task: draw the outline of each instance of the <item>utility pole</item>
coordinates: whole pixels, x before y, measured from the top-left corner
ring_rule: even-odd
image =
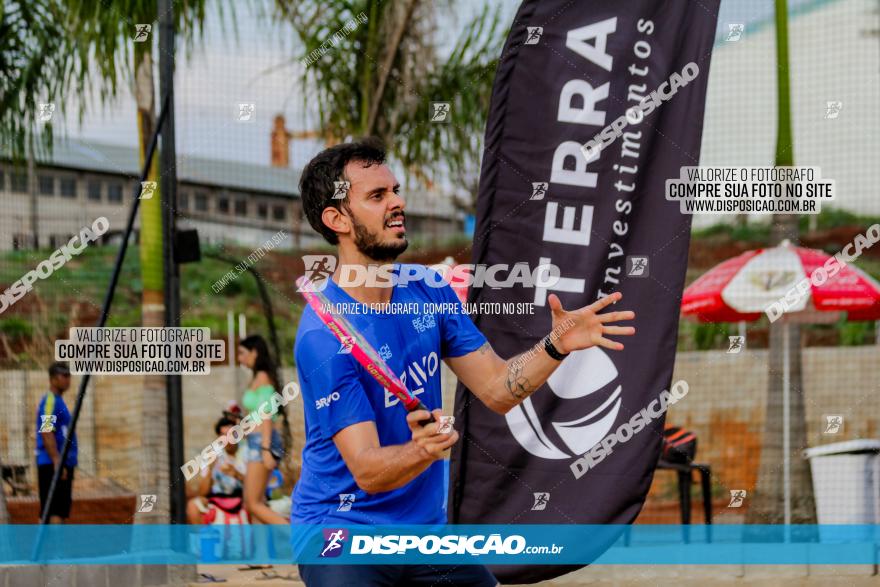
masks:
[[[161,102],[169,108],[161,129],[160,174],[162,200],[163,252],[165,312],[165,327],[179,327],[180,320],[179,268],[175,256],[177,192],[175,129],[173,79],[175,67],[175,20],[173,0],[158,0],[160,34],[159,38],[160,84]],[[170,514],[172,523],[182,524],[186,522],[185,482],[181,470],[184,460],[182,400],[182,383],[180,374],[168,375],[166,388],[168,417],[169,480]]]

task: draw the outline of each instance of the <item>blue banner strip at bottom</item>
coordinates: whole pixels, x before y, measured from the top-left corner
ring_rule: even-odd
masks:
[[[536,564],[548,565],[621,564],[877,564],[880,544],[880,525],[718,525],[714,526],[692,525],[523,525],[361,526],[339,527],[242,525],[210,526],[141,525],[0,525],[0,564],[178,564],[185,563],[276,564]]]

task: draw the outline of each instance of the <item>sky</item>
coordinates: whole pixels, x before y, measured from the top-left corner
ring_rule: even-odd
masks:
[[[304,107],[297,82],[301,65],[293,59],[296,49],[295,37],[288,26],[247,12],[242,3],[237,5],[235,34],[214,11],[206,22],[204,40],[189,54],[179,51],[175,82],[177,147],[180,154],[268,165],[270,158],[270,132],[273,118],[278,112],[285,115],[289,129],[296,131],[315,129],[314,107]],[[133,96],[128,88],[123,88],[115,104],[108,107],[90,109],[81,126],[74,116],[65,116],[67,136],[88,141],[134,146],[137,138]],[[724,0],[719,15],[719,34],[726,33],[729,23],[750,23],[772,15],[773,0]],[[452,0],[450,10],[439,19],[439,47],[450,47],[462,24],[483,7],[484,1]],[[320,142],[312,140],[292,141],[291,162],[294,167],[303,165],[320,149]],[[511,22],[519,5],[519,0],[489,0],[491,5],[500,7],[505,28]],[[240,103],[255,103],[255,110],[250,122],[238,122],[238,112]],[[789,0],[791,7],[818,0]]]

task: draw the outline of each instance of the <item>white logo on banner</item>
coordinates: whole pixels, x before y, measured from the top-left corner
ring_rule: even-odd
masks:
[[[532,507],[532,511],[538,511],[545,510],[549,500],[550,495],[549,492],[534,492],[533,495],[534,499],[534,503]]]
[[[549,423],[564,444],[563,449],[559,448],[546,434],[544,425],[530,398],[506,414],[506,420],[513,436],[522,447],[534,456],[547,459],[566,459],[586,453],[611,430],[620,408],[622,387],[618,384],[597,408],[576,420]],[[569,358],[560,365],[547,381],[552,392],[559,398],[565,400],[574,400],[605,390],[619,375],[614,364],[601,348],[592,347],[584,350],[574,351]]]
[[[543,27],[527,27],[527,36],[524,42],[525,45],[534,45],[538,43],[543,33]]]
[[[543,200],[546,194],[548,187],[548,182],[532,182],[532,194],[529,200]]]

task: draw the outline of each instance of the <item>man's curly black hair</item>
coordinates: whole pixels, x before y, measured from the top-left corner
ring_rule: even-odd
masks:
[[[380,140],[374,137],[367,137],[356,141],[339,144],[324,150],[312,159],[304,168],[300,179],[299,186],[304,212],[311,226],[331,244],[338,244],[339,240],[335,232],[324,224],[321,217],[324,209],[331,206],[339,209],[342,205],[348,210],[348,196],[344,199],[331,199],[335,192],[334,182],[348,180],[344,175],[345,166],[352,161],[362,162],[367,166],[386,163],[386,152],[384,146]]]

